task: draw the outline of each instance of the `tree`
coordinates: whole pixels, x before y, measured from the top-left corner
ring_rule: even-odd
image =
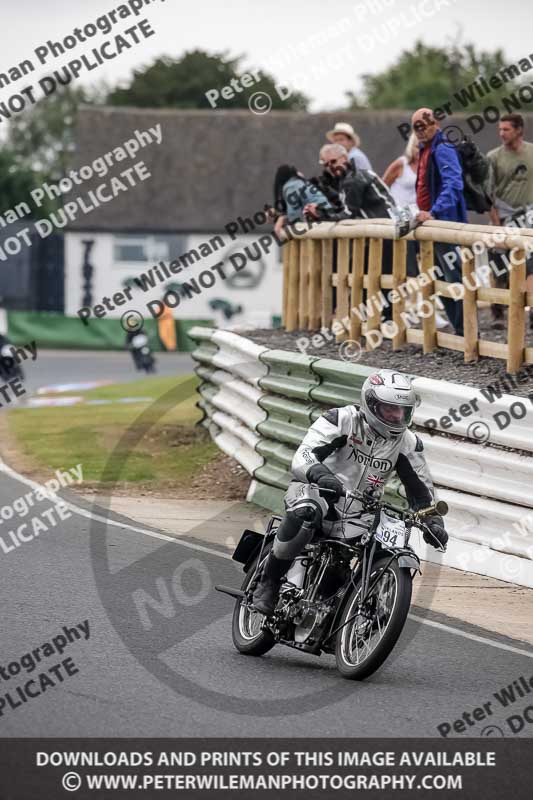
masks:
[[[7,146],[0,150],[0,214],[4,214],[8,209],[12,209],[18,204],[24,201],[27,202],[30,200],[30,193],[35,187],[34,173],[30,169],[18,167],[15,154]]]
[[[162,108],[212,109],[205,93],[210,89],[220,89],[229,85],[232,79],[237,80],[246,70],[239,68],[242,57],[230,58],[225,53],[211,54],[201,50],[187,52],[178,60],[167,57],[159,58],[151,65],[135,71],[129,86],[122,88],[118,87],[111,91],[106,102],[111,105]],[[259,91],[267,93],[272,98],[272,108],[279,110],[306,109],[309,101],[303,94],[295,92],[285,102],[279,98],[275,88],[276,82],[274,78],[262,72],[260,82],[255,82],[249,87],[243,88],[242,92],[235,91],[233,99],[219,99],[219,106],[224,109],[247,108],[250,96]]]
[[[90,90],[83,87],[72,88],[68,86],[57,90],[54,94],[42,99],[23,114],[16,115],[10,121],[8,129],[8,144],[21,168],[33,170],[43,180],[56,182],[68,172],[75,143],[75,133],[74,128],[77,111],[80,105],[97,102],[107,90],[106,86],[98,85]]]
[[[404,51],[393,65],[382,72],[374,75],[363,75],[363,90],[360,96],[348,92],[351,110],[366,107],[376,109],[413,109],[424,106],[435,108],[449,101],[454,111],[464,111],[464,105],[455,97],[455,93],[468,86],[481,75],[489,77],[508,64],[501,49],[491,53],[483,51],[476,54],[474,45],[469,44],[462,46],[457,42],[451,46],[441,48],[427,46],[418,40],[411,51]],[[492,90],[486,96],[478,97],[468,104],[469,111],[483,110],[488,104],[497,105],[499,98],[508,93],[504,86],[501,90]]]

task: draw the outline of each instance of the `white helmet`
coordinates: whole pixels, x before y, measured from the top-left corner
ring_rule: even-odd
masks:
[[[366,379],[361,390],[361,402],[360,406],[370,427],[377,433],[387,439],[400,436],[410,424],[417,404],[417,396],[408,376],[402,373],[384,369],[373,374]]]

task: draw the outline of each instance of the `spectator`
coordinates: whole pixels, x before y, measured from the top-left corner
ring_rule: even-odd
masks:
[[[325,214],[334,212],[331,204],[318,186],[305,179],[302,173],[297,171],[296,167],[284,164],[277,169],[274,182],[274,201],[275,209],[279,214],[274,227],[275,233],[279,237],[282,228],[287,222],[292,223],[305,218],[304,210],[306,206],[313,205],[312,219],[318,219]]]
[[[418,151],[418,140],[413,132],[409,138],[403,155],[393,161],[387,168],[382,178],[385,184],[389,187],[397,205],[401,206],[416,205],[416,178],[419,152]]]
[[[369,160],[360,147],[360,138],[349,123],[335,123],[334,129],[327,132],[326,138],[329,142],[342,145],[347,150],[348,158],[354,161],[357,168],[371,170],[372,168]]]
[[[329,200],[335,210],[336,218],[383,218],[392,217],[391,209],[395,208],[394,200],[384,183],[373,171],[357,168],[353,161],[348,159],[348,153],[342,145],[332,144],[322,146],[320,153],[320,163],[324,168],[322,175],[317,180],[317,184]],[[382,274],[392,274],[392,241],[385,239],[383,245]],[[392,309],[390,304],[383,309],[384,318],[389,321],[392,317]],[[312,205],[305,210],[313,216],[314,210]]]
[[[528,210],[527,206],[533,204],[533,143],[524,141],[524,118],[516,112],[501,116],[499,124],[499,134],[502,144],[487,154],[492,169],[493,203],[490,213],[491,222],[495,225],[509,224],[509,218]],[[508,286],[508,274],[503,252],[497,250],[492,252],[493,263],[499,273],[504,273],[495,277],[496,286],[503,288]],[[503,328],[504,310],[502,305],[492,304],[491,309],[495,328]],[[525,289],[529,292],[533,292],[533,257],[529,257],[526,262],[527,280]],[[533,309],[529,310],[529,326],[533,329]]]
[[[322,174],[315,182],[330,201],[336,212],[345,214],[346,218],[374,218],[391,217],[390,210],[396,205],[388,189],[379,177],[371,170],[358,168],[354,162],[348,158],[348,154],[344,146],[337,144],[323,145],[320,151],[320,164],[325,168]]]
[[[415,134],[411,133],[403,155],[391,163],[383,175],[383,181],[390,189],[391,194],[399,207],[408,206],[415,214],[418,210],[416,199],[416,178],[419,156],[418,140]],[[408,277],[417,277],[419,273],[418,255],[419,249],[417,241],[407,240],[406,271]],[[441,329],[447,327],[448,321],[436,311],[435,316],[437,328]],[[420,307],[423,302],[422,292],[418,292],[413,304],[414,309]]]
[[[416,206],[416,178],[418,163],[418,140],[413,132],[407,143],[404,154],[392,162],[387,168],[381,180],[390,188],[390,192],[398,206]],[[413,241],[407,241],[407,275],[413,277],[418,276],[417,251],[417,243]]]
[[[467,222],[467,215],[461,165],[455,147],[447,141],[433,116],[431,109],[421,107],[412,115],[412,125],[419,144],[419,160],[416,183],[416,199],[419,210],[415,218],[421,223],[431,219],[461,222]],[[434,253],[446,282],[462,282],[461,262],[458,250],[453,244],[435,243]],[[448,317],[456,335],[463,336],[463,303],[449,298],[441,298]],[[453,252],[456,256],[453,265],[444,257]]]

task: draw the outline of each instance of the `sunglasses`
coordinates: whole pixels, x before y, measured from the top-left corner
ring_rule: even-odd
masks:
[[[435,120],[431,120],[433,121],[424,122],[420,121],[414,124],[413,127],[415,131],[423,131],[436,125],[437,124]]]
[[[319,165],[328,167],[330,166],[334,166],[341,162],[340,161],[340,160],[335,158],[328,161],[320,160],[319,161]]]

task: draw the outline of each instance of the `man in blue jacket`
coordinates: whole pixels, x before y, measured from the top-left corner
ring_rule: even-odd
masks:
[[[418,140],[420,150],[416,184],[417,204],[419,209],[417,220],[421,222],[431,219],[460,222],[467,222],[467,214],[461,165],[455,147],[447,141],[433,116],[431,109],[421,107],[412,116],[413,129]],[[433,250],[446,282],[461,282],[462,278],[459,254],[453,245],[436,243]],[[449,298],[441,298],[447,314],[456,335],[463,336],[463,301],[456,301]],[[457,255],[455,261],[444,256],[452,251]]]

